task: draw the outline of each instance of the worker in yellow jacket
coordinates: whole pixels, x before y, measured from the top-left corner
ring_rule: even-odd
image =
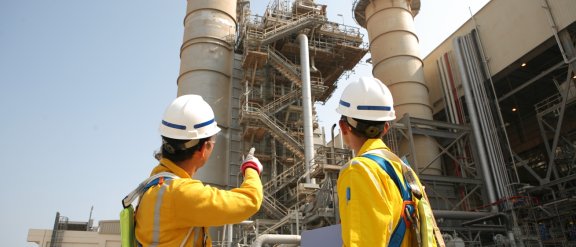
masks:
[[[354,151],[355,157],[341,170],[337,184],[343,243],[346,247],[362,246],[419,246],[413,232],[412,227],[406,216],[414,216],[414,204],[405,208],[403,196],[396,183],[384,168],[384,165],[388,166],[391,174],[396,174],[401,184],[405,185],[402,173],[402,165],[381,139],[386,133],[390,126],[389,122],[395,119],[392,96],[388,88],[376,78],[363,77],[345,87],[336,111],[342,115],[339,124],[341,134],[346,145]],[[404,229],[398,224],[403,221]]]
[[[139,246],[154,246],[158,247],[179,246],[212,246],[208,227],[241,222],[256,213],[260,208],[263,197],[262,184],[259,176],[263,169],[258,159],[253,156],[253,150],[240,167],[244,177],[241,187],[230,190],[222,190],[205,185],[201,181],[192,178],[198,169],[204,166],[215,146],[215,136],[220,130],[216,123],[212,109],[199,95],[184,95],[175,99],[165,112],[160,128],[162,139],[161,156],[160,163],[152,171],[151,175],[167,172],[174,177],[160,177],[153,185],[148,188],[141,198],[135,217],[136,227],[136,239]]]

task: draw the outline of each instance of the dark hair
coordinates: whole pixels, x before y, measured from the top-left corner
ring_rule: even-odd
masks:
[[[386,122],[384,121],[376,121],[364,120],[355,118],[351,118],[357,122],[355,127],[348,122],[348,117],[342,115],[341,120],[345,121],[351,128],[353,133],[358,136],[370,139],[375,138],[381,138],[384,134],[384,129]]]
[[[199,150],[210,137],[206,138],[200,139],[197,144],[189,148],[185,148],[185,144],[191,140],[182,140],[174,139],[162,136],[163,143],[161,147],[162,158],[166,158],[173,162],[178,162],[186,160],[192,157],[195,152]]]

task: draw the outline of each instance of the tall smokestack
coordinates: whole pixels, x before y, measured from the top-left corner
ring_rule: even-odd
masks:
[[[425,119],[433,119],[429,98],[428,88],[424,80],[422,59],[420,59],[418,38],[415,32],[413,17],[419,12],[420,0],[359,0],[354,8],[355,16],[358,23],[368,31],[370,50],[372,56],[373,72],[374,76],[379,79],[389,87],[394,98],[396,115],[399,119],[406,113],[413,117]],[[420,170],[438,155],[439,151],[433,139],[426,136],[414,136],[414,147],[417,153],[415,159]],[[441,167],[440,162],[436,161],[425,169],[423,174],[441,175]],[[406,153],[410,150],[408,140],[400,144],[400,155]]]
[[[231,79],[233,60],[233,46],[236,30],[236,12],[237,0],[188,0],[186,15],[184,19],[184,37],[180,55],[181,63],[179,76],[177,80],[178,86],[178,96],[188,94],[197,94],[202,96],[213,108],[216,120],[222,131],[217,137],[218,144],[213,152],[211,157],[204,169],[200,169],[195,177],[201,179],[205,182],[220,185],[226,185],[228,160],[230,116],[231,107],[230,103],[231,95]]]

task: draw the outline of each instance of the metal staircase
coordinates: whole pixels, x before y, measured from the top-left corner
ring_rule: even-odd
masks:
[[[269,216],[272,216],[273,218],[280,219],[284,217],[288,214],[288,208],[286,208],[283,204],[278,201],[272,196],[265,191],[263,199],[262,206]]]
[[[269,103],[260,109],[260,110],[270,116],[282,110],[288,106],[292,104],[301,97],[302,91],[300,88],[286,94],[279,98]]]
[[[276,193],[286,186],[294,182],[299,178],[305,173],[304,162],[300,162],[290,167],[279,174],[273,179],[269,181],[263,185],[263,190],[272,195]]]
[[[301,217],[299,212],[293,208],[299,195],[293,196],[295,190],[297,194],[303,192],[294,187],[307,171],[304,165],[304,146],[300,136],[302,130],[298,124],[291,125],[288,121],[293,121],[298,118],[298,113],[293,110],[288,110],[289,106],[295,105],[301,97],[303,83],[301,78],[302,74],[298,59],[293,57],[298,55],[292,51],[277,50],[273,47],[274,42],[284,39],[288,42],[293,42],[293,35],[306,30],[307,34],[312,32],[327,22],[327,18],[317,12],[312,12],[298,16],[276,15],[266,16],[246,27],[243,46],[245,60],[243,65],[246,70],[244,80],[254,82],[257,77],[257,71],[263,71],[271,68],[277,71],[281,78],[270,87],[261,89],[274,92],[266,97],[254,95],[247,96],[241,111],[241,118],[245,118],[248,126],[265,129],[276,141],[293,154],[296,161],[293,166],[283,166],[278,163],[274,163],[282,168],[282,172],[269,180],[263,185],[264,197],[262,204],[262,212],[272,219],[279,220],[271,226],[267,225],[265,230],[258,234],[273,233],[287,224],[293,224],[296,217]],[[329,87],[325,85],[325,78],[310,76],[312,95],[316,96],[325,94]],[[279,98],[275,92],[276,87],[281,88],[283,93]],[[279,120],[280,116],[282,116],[283,121]]]
[[[275,49],[271,47],[268,50],[268,57],[270,58],[271,64],[275,69],[279,71],[282,75],[300,87],[302,86],[301,75],[301,71],[300,67],[287,58]],[[313,93],[323,93],[328,87],[324,85],[324,79],[321,77],[311,77],[310,81]]]
[[[291,222],[295,216],[293,213],[295,211],[291,211],[291,212],[278,221],[278,222],[260,233],[260,235],[272,233],[275,230],[285,225],[286,224]]]
[[[244,107],[243,111],[245,115],[259,120],[268,127],[268,129],[272,136],[273,136],[285,146],[293,153],[300,158],[304,158],[304,148],[301,140],[297,140],[289,134],[289,129],[281,123],[263,112],[257,107],[245,106]]]
[[[268,51],[269,57],[271,61],[272,66],[277,70],[284,76],[293,82],[300,86],[302,85],[300,68],[295,64],[283,55],[273,48],[269,48]]]

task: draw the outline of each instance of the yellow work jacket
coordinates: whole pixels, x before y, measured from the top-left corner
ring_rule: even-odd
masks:
[[[387,246],[393,232],[401,217],[401,212],[403,208],[403,200],[395,183],[381,167],[371,159],[359,156],[371,150],[383,149],[390,150],[381,139],[369,139],[362,145],[358,156],[354,157],[341,171],[338,179],[337,186],[342,232],[343,245],[347,247],[353,247],[357,246],[364,247]],[[417,241],[408,227],[401,246],[417,246]],[[402,174],[401,163],[386,159],[391,163],[399,178],[404,183]],[[379,183],[381,192],[375,183]]]
[[[168,159],[161,159],[160,164],[153,169],[152,175],[162,172],[170,172],[181,178],[167,181],[149,188],[142,197],[135,214],[136,227],[135,231],[137,241],[144,247],[152,246],[155,241],[157,247],[180,246],[212,246],[207,227],[238,223],[250,217],[259,210],[263,197],[262,184],[258,173],[252,169],[246,169],[244,180],[240,187],[229,190],[222,190],[205,185],[201,181],[191,178],[188,173]]]

